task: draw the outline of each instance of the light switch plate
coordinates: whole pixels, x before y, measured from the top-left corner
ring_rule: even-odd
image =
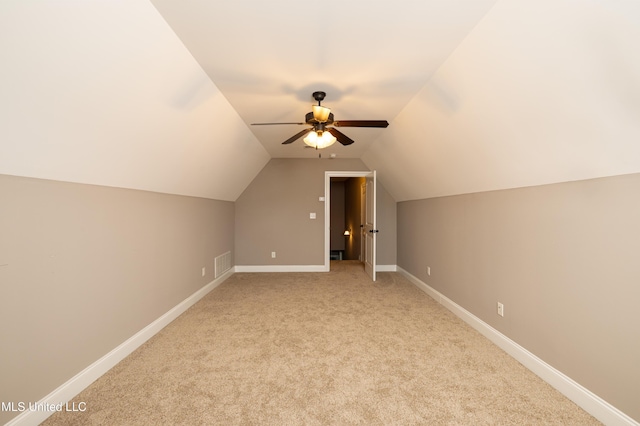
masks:
[[[316,213],[310,213],[310,219],[316,219]]]

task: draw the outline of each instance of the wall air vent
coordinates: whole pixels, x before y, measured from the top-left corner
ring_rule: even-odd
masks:
[[[215,258],[215,278],[219,277],[231,268],[231,252],[229,251]]]

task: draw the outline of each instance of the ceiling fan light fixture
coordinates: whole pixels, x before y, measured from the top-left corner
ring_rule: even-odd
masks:
[[[314,119],[319,122],[322,123],[327,121],[331,112],[329,108],[324,107],[320,105],[314,105],[313,107],[312,105]]]
[[[307,145],[317,149],[322,149],[330,146],[335,143],[337,139],[330,133],[326,131],[322,132],[320,136],[318,134],[315,130],[311,130],[307,136],[303,140]]]

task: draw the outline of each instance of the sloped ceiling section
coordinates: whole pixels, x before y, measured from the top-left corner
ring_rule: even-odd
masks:
[[[633,0],[396,0],[326,0],[321,8],[296,0],[259,1],[153,0],[80,1],[8,0],[0,2],[0,173],[230,200],[235,200],[271,157],[317,157],[315,150],[303,149],[302,141],[283,146],[281,142],[301,130],[295,126],[249,126],[253,122],[300,121],[310,109],[312,91],[324,90],[337,119],[389,119],[388,129],[343,129],[356,143],[346,147],[336,144],[322,154],[336,153],[340,158],[361,158],[369,168],[378,170],[381,181],[398,201],[550,183],[640,172],[640,6]]]
[[[530,0],[511,0],[498,2],[395,119],[392,124],[362,157],[367,166],[377,170],[386,187],[399,201],[576,180],[640,172],[640,25],[640,8],[636,2],[614,1]]]
[[[496,0],[394,0],[326,0],[319,4],[294,0],[246,0],[224,1],[188,0],[151,0],[162,15],[246,123],[273,122],[301,122],[313,103],[312,93],[320,89],[328,95],[322,104],[331,108],[337,120],[380,119],[393,120],[494,4]],[[273,158],[314,158],[319,154],[305,148],[301,139],[288,146],[281,143],[306,127],[292,126],[249,126]],[[344,133],[357,142],[346,147],[337,144],[326,150],[327,154],[334,152],[341,158],[360,158],[371,142],[386,131],[379,129],[343,128]]]
[[[0,173],[14,175],[146,190],[234,201],[270,158],[267,152],[148,0],[106,1],[29,1],[11,0],[0,2],[0,51],[2,55],[0,116]]]

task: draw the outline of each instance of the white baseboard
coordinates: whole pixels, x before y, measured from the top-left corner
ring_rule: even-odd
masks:
[[[257,272],[326,272],[327,270],[324,265],[235,265],[235,272],[248,272],[252,273]]]
[[[38,404],[45,404],[49,406],[60,404],[65,404],[135,350],[211,291],[231,276],[234,272],[233,268],[228,271],[193,294],[134,335],[111,351],[76,375],[38,402]],[[8,422],[4,426],[38,425],[55,412],[48,411],[23,411],[22,413]]]
[[[327,272],[325,265],[235,265],[235,272]],[[397,272],[397,265],[376,265],[376,272]]]
[[[397,270],[397,265],[376,265],[376,272],[396,272]]]
[[[457,304],[399,266],[397,270],[419,288],[456,315],[545,381],[604,424],[612,426],[632,425],[639,426],[640,424],[630,417],[547,363]]]

